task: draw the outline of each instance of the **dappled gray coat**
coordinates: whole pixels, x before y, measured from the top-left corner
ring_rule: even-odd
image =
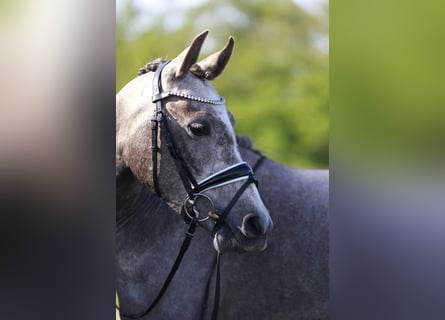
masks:
[[[291,169],[266,158],[255,173],[259,181],[259,190],[274,222],[274,229],[270,235],[267,250],[257,253],[227,253],[222,256],[221,300],[218,319],[328,319],[328,171]],[[118,176],[117,204],[118,216],[136,212],[135,218],[117,233],[117,286],[122,309],[128,313],[138,313],[149,305],[156,295],[174,261],[186,228],[181,217],[141,184],[128,171]],[[209,319],[213,301],[213,274],[215,255],[210,234],[203,229],[199,228],[188,252],[166,295],[146,319]],[[240,147],[242,157],[253,166],[260,156],[249,148]],[[249,146],[248,140],[242,139],[241,146]]]

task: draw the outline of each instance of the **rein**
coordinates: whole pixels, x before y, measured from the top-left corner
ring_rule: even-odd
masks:
[[[185,237],[175,261],[164,283],[157,296],[146,310],[136,315],[122,314],[120,316],[132,319],[139,319],[150,313],[161,300],[181,263],[184,256],[189,247],[195,231],[198,224],[209,219],[216,221],[211,232],[213,238],[224,221],[226,217],[247,188],[252,183],[258,184],[252,168],[245,162],[241,162],[219,171],[198,182],[182,157],[180,150],[172,136],[166,116],[163,100],[172,96],[207,104],[222,105],[226,102],[222,97],[216,100],[170,91],[162,91],[162,70],[170,62],[163,62],[157,68],[153,77],[152,101],[155,105],[153,116],[151,121],[152,139],[152,166],[154,191],[163,200],[158,179],[158,154],[160,150],[158,145],[159,129],[162,129],[166,143],[168,149],[187,194],[181,212],[185,221],[189,226],[185,233]],[[221,187],[238,181],[245,181],[222,212],[218,213],[211,198],[204,194],[205,191]],[[220,268],[221,254],[217,253],[215,266],[216,270],[214,304],[212,312],[212,320],[216,320],[218,316],[220,287]],[[209,205],[202,217],[196,202],[206,201]]]

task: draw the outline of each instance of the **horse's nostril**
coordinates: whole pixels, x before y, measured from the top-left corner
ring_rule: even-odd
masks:
[[[262,236],[266,234],[268,230],[266,223],[261,220],[259,216],[253,214],[249,214],[244,217],[241,230],[243,234],[247,237],[253,238],[255,237]]]

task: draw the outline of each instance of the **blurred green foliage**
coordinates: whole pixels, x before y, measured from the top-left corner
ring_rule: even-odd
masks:
[[[157,57],[172,59],[188,45],[195,35],[205,29],[211,29],[203,48],[201,58],[224,47],[229,35],[235,36],[235,50],[224,74],[214,81],[213,85],[221,95],[225,97],[227,106],[236,118],[236,133],[251,136],[255,146],[271,159],[294,167],[317,168],[327,168],[329,163],[329,118],[328,55],[327,48],[320,48],[320,39],[326,39],[328,34],[327,7],[320,17],[309,15],[290,0],[206,1],[187,10],[171,8],[168,12],[149,16],[141,28],[144,15],[131,1],[127,0],[119,7],[117,19],[116,87],[118,91],[136,75],[138,69]]]
[[[331,116],[331,143],[332,157],[338,162],[353,162],[380,170],[384,168],[383,173],[398,171],[407,167],[433,168],[438,165],[442,171],[445,160],[445,92],[443,85],[445,46],[442,40],[445,28],[444,3],[439,1],[393,3],[381,0],[370,3],[358,2],[349,3],[341,2],[331,9],[332,25],[330,55],[331,60],[330,81],[332,111]]]

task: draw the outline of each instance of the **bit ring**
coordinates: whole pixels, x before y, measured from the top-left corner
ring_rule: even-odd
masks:
[[[197,220],[199,222],[203,222],[209,219],[210,218],[216,220],[215,216],[218,217],[218,216],[215,212],[215,208],[213,202],[209,196],[199,193],[193,195],[194,197],[192,200],[188,195],[184,201],[184,202],[183,206],[185,210],[184,210],[188,217],[193,220]],[[197,209],[195,205],[195,201],[200,198],[204,199],[210,203],[211,209],[206,212],[207,216],[203,217],[202,218],[198,209]]]

